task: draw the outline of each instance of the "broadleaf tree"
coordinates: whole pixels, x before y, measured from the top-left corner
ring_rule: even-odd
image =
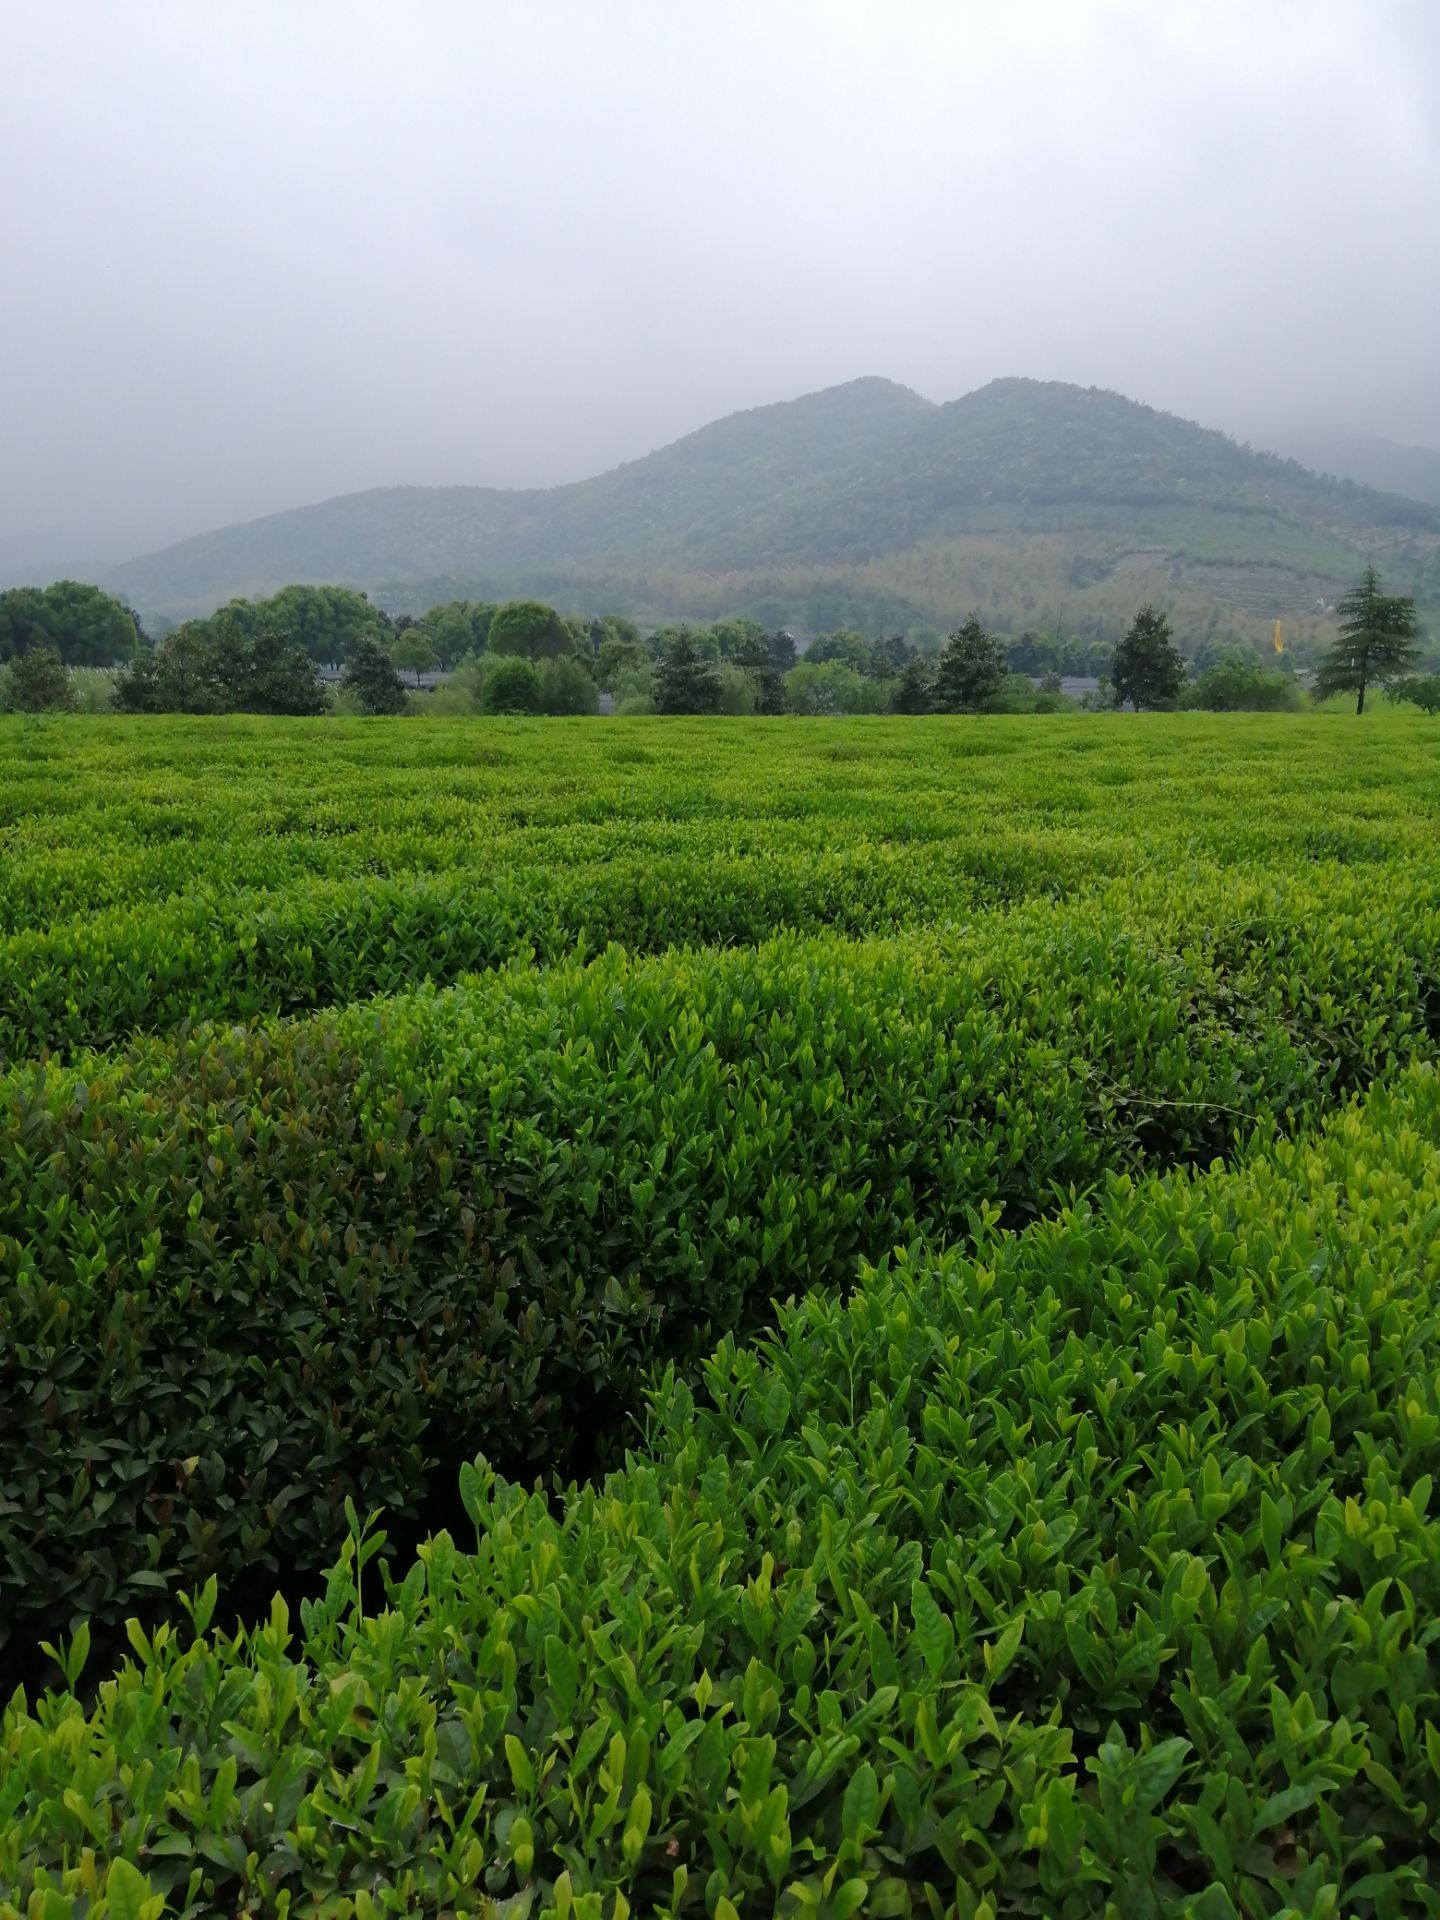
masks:
[[[6,706],[16,712],[73,711],[78,703],[72,678],[53,642],[34,642],[13,659],[7,669]]]
[[[934,707],[943,712],[978,712],[1001,692],[1008,677],[1008,665],[1004,649],[997,638],[985,630],[976,613],[972,614],[959,629],[952,633],[941,655],[933,686]]]
[[[562,616],[552,606],[533,600],[507,602],[497,609],[490,620],[487,641],[489,651],[500,654],[518,655],[533,661],[570,653],[575,650],[574,634]]]
[[[408,627],[390,643],[390,656],[396,667],[413,672],[416,687],[420,687],[421,675],[436,668],[440,663],[440,654],[428,630],[422,625],[415,624]]]
[[[695,637],[683,628],[668,637],[660,650],[655,669],[652,696],[656,712],[664,714],[716,714],[722,709],[723,688],[717,664],[703,653]]]
[[[359,703],[367,715],[392,715],[406,712],[408,698],[394,659],[377,637],[367,634],[359,638],[342,673],[342,685]]]
[[[1177,704],[1186,681],[1186,664],[1173,638],[1168,617],[1150,604],[1139,610],[1128,631],[1115,650],[1110,674],[1113,703],[1119,708],[1132,703],[1137,710],[1171,708]]]

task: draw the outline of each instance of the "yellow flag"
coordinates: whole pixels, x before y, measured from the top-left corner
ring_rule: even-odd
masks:
[[[1282,623],[1278,618],[1274,624],[1273,642],[1275,654],[1282,654],[1284,650],[1284,644],[1282,634]]]

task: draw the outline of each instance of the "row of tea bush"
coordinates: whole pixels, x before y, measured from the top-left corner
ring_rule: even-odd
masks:
[[[538,1920],[861,1915],[1056,1920],[1301,1920],[1440,1915],[1440,1523],[1431,1509],[1440,1448],[1440,1080],[1422,1068],[1306,1139],[1202,1176],[1108,1180],[1091,1200],[967,1253],[901,1255],[866,1273],[849,1297],[811,1292],[752,1347],[721,1340],[697,1394],[672,1373],[652,1397],[642,1442],[622,1470],[553,1504],[477,1463],[461,1476],[474,1541],[438,1534],[393,1574],[373,1559],[380,1540],[356,1511],[322,1597],[230,1637],[213,1629],[214,1581],[190,1600],[192,1623],[131,1632],[132,1657],[87,1700],[86,1634],[58,1648],[68,1678],[30,1708],[18,1694],[0,1720],[0,1916],[485,1914]]]

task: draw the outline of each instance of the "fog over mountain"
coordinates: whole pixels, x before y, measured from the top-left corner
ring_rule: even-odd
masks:
[[[842,623],[870,633],[952,623],[973,608],[1007,631],[1059,625],[1114,640],[1143,596],[1166,605],[1189,638],[1258,639],[1278,619],[1314,624],[1369,558],[1432,612],[1440,608],[1440,508],[1328,478],[1112,392],[1010,378],[939,406],[896,383],[873,377],[721,419],[656,453],[594,478],[548,489],[377,488],[213,531],[112,569],[105,584],[145,614],[206,614],[233,597],[263,596],[288,583],[342,583],[368,592],[389,609],[417,613],[438,602],[538,593],[586,615],[615,610],[650,621],[740,612],[808,634]]]
[[[1317,471],[1355,480],[1363,485],[1440,506],[1440,450],[1398,443],[1375,434],[1311,424],[1260,437],[1262,441]]]
[[[1114,389],[1262,443],[1257,427],[1355,432],[1440,447],[1440,11],[1431,0],[1030,0],[1016,7],[937,0],[733,0],[721,9],[554,0],[532,7],[277,0],[11,0],[1,11],[0,240],[8,293],[0,308],[0,558],[32,528],[98,534],[138,525],[175,535],[368,488],[405,484],[534,487],[603,472],[727,414],[878,372],[940,400],[1012,373]]]

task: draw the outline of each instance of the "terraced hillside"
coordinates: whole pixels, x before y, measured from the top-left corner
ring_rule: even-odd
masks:
[[[0,1718],[0,1915],[964,1915],[1440,1915],[1440,1538],[1430,1496],[1440,1454],[1440,810],[1434,722],[1318,714],[866,721],[0,721],[0,1668],[21,1685]]]

